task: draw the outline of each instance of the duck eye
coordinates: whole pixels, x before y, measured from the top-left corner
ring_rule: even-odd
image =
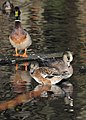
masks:
[[[67,73],[69,71],[65,71],[62,73]]]
[[[68,57],[67,57],[69,61],[70,59],[69,55]]]

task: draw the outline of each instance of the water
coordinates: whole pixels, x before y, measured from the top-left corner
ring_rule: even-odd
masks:
[[[70,82],[65,82],[66,86],[62,85],[53,86],[50,88],[47,86],[39,86],[30,76],[28,71],[25,71],[24,64],[19,64],[17,72],[15,69],[15,65],[0,65],[0,111],[1,109],[0,116],[0,120],[7,120],[5,119],[14,120],[64,120],[62,119],[71,120],[85,120],[86,118],[86,62],[86,23],[85,18],[86,20],[86,14],[85,10],[86,2],[85,0],[78,0],[80,1],[72,0],[67,1],[65,0],[32,0],[34,1],[28,0],[16,0],[12,3],[19,6],[22,12],[21,19],[23,27],[30,33],[33,43],[30,48],[32,49],[30,52],[28,48],[28,54],[32,53],[37,54],[39,53],[44,54],[64,52],[66,50],[72,51],[74,55],[74,59],[72,63],[74,71],[72,77],[68,79]],[[0,56],[4,55],[5,56],[14,54],[14,49],[11,45],[9,41],[8,37],[12,30],[14,23],[14,19],[11,15],[10,17],[4,14],[2,14],[0,10],[0,24],[1,22],[0,29]],[[53,90],[52,94],[51,92],[47,93],[47,89],[49,91]],[[0,8],[3,2],[4,1],[0,1]]]

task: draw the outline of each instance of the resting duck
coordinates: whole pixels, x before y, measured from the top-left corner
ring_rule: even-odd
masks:
[[[29,57],[28,56],[26,53],[27,49],[32,43],[31,37],[30,36],[26,30],[24,30],[21,24],[21,21],[18,19],[15,20],[15,25],[14,29],[10,35],[9,38],[11,44],[15,49],[16,53],[15,56]],[[18,50],[24,50],[24,54],[20,54],[19,55]]]
[[[71,52],[69,51],[67,51],[63,53],[63,59],[59,59],[53,62],[51,62],[50,61],[49,66],[52,67],[56,68],[59,72],[61,74],[65,77],[63,78],[66,79],[72,76],[73,72],[73,69],[71,64],[70,63],[72,62],[73,58],[73,56]]]
[[[55,61],[53,64],[52,62],[50,66],[45,66],[39,67],[39,64],[36,62],[31,63],[30,68],[30,74],[32,77],[33,78],[40,84],[42,84],[46,85],[46,84],[50,85],[58,83],[62,80],[65,79],[69,78],[73,73],[73,71],[72,67],[69,63],[69,61],[73,60],[72,59],[71,57],[70,60],[68,60],[67,55],[68,54],[64,54],[63,56],[63,60],[58,60],[57,63],[58,63],[57,65]],[[69,54],[71,53],[69,52],[68,52]],[[56,65],[58,66],[55,66]]]

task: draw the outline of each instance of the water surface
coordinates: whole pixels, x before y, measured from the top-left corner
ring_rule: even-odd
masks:
[[[85,5],[86,7],[86,1],[84,0],[78,0],[80,1],[74,0],[59,0],[32,0],[34,1],[28,0],[23,1],[25,0],[18,1],[20,0],[15,0],[15,2],[13,2],[14,6],[17,5],[20,7],[22,13],[21,15],[21,19],[23,27],[28,31],[31,36],[33,43],[30,47],[32,49],[30,52],[28,48],[28,54],[34,53],[35,54],[39,53],[44,54],[64,52],[65,50],[69,50],[73,52],[74,56],[74,59],[72,63],[74,71],[73,76],[67,80],[70,82],[66,82],[67,87],[66,88],[62,85],[52,86],[52,88],[48,88],[47,86],[38,86],[38,84],[30,77],[29,72],[30,71],[25,71],[24,64],[20,64],[18,69],[16,72],[15,67],[15,65],[0,65],[0,107],[1,111],[0,118],[2,120],[10,119],[8,120],[64,120],[62,119],[71,120],[85,120],[86,118],[86,10]],[[9,41],[9,36],[13,28],[14,24],[14,20],[13,16],[8,16],[4,14],[3,15],[0,10],[0,24],[1,22],[0,29],[0,56],[5,55],[3,56],[11,55],[14,53],[14,49],[11,45]],[[54,90],[52,89],[56,89],[57,93],[48,93],[47,95],[47,90],[50,91]],[[67,92],[68,91],[71,98],[68,99],[66,95],[68,95]],[[3,2],[4,1],[0,1],[0,8]],[[73,106],[71,106],[72,102],[73,99]],[[64,89],[65,89],[65,93],[64,94]],[[70,83],[70,87],[68,86]]]

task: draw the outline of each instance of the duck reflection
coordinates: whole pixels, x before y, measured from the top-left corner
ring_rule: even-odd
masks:
[[[11,82],[13,86],[15,92],[19,93],[27,91],[27,88],[30,84],[31,86],[31,78],[27,71],[19,70],[17,70],[11,77]]]
[[[8,101],[6,101],[2,103],[0,103],[0,110],[4,110],[15,107],[16,106],[20,104],[25,103],[31,101],[35,98],[39,96],[40,96],[43,91],[46,91],[50,89],[50,86],[45,86],[39,85],[38,89],[35,89],[31,91],[21,94],[16,97],[15,98]]]
[[[72,84],[68,82],[65,82],[60,85],[62,86],[52,85],[53,86],[45,85],[39,85],[35,87],[32,91],[30,91],[20,94],[13,99],[12,99],[8,101],[6,101],[2,103],[0,103],[0,110],[4,110],[16,107],[17,105],[26,103],[27,102],[34,101],[34,99],[37,101],[37,100],[39,101],[38,99],[36,100],[36,98],[40,97],[43,98],[50,98],[48,99],[46,100],[52,99],[50,100],[54,100],[56,97],[58,101],[59,97],[63,98],[66,106],[66,104],[71,107],[72,106],[73,108],[73,101],[72,96],[73,90],[73,86]],[[51,91],[51,95],[50,93]]]
[[[27,89],[31,84],[31,78],[28,71],[27,70],[27,65],[30,63],[26,62],[22,64],[16,64],[16,68],[15,73],[14,72],[10,78],[10,80],[14,89],[15,92],[20,93],[27,91]]]
[[[70,82],[66,81],[67,82],[64,82],[60,85],[51,85],[51,88],[47,91],[42,92],[40,96],[43,97],[49,97],[52,101],[54,99],[58,99],[60,96],[60,98],[64,98],[64,101],[65,105],[70,105],[68,106],[73,107],[73,97],[72,99],[73,91],[73,86]],[[71,111],[73,110],[72,108]],[[37,85],[37,87],[38,87],[38,86]]]

